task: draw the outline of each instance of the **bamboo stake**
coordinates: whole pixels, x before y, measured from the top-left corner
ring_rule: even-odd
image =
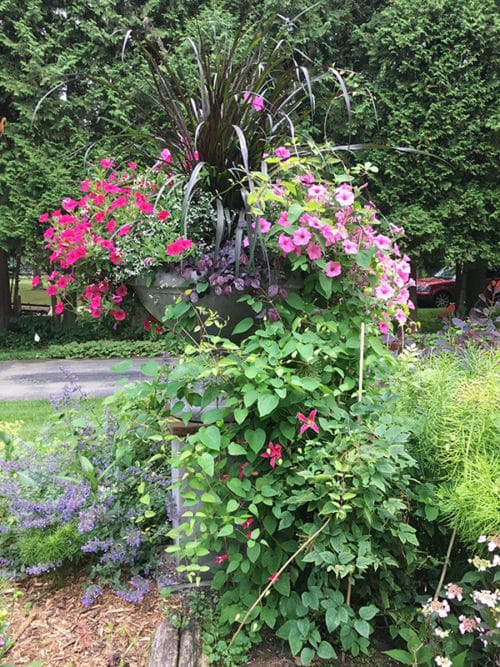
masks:
[[[360,338],[360,359],[359,368],[358,391],[358,402],[361,402],[362,398],[363,386],[364,362],[365,333],[365,323],[363,322],[361,323]]]
[[[273,576],[270,582],[249,609],[232,637],[230,642],[228,645],[228,652],[229,650],[248,619],[252,612],[264,597],[279,577],[293,560],[326,528],[332,518],[330,516],[314,534],[310,536]]]

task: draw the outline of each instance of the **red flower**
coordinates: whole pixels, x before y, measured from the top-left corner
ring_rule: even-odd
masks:
[[[276,572],[275,571],[268,579],[269,581],[274,584],[278,580],[279,576],[280,575]]]
[[[166,247],[166,254],[170,256],[176,256],[181,254],[185,251],[190,249],[194,243],[192,241],[184,238],[179,238],[174,242],[170,244]]]
[[[215,562],[216,564],[220,564],[225,561],[228,560],[228,554],[223,554],[221,555],[220,555],[215,558]]]
[[[120,321],[125,319],[126,315],[125,311],[122,309],[110,309],[109,313],[116,321]]]
[[[269,458],[271,467],[274,468],[276,464],[276,460],[280,460],[282,453],[282,448],[280,444],[275,445],[270,441],[265,453],[262,453],[261,456],[263,458]]]
[[[167,219],[170,215],[169,211],[165,210],[162,210],[157,213],[158,220],[163,221]]]
[[[239,471],[238,475],[239,479],[243,479],[244,474],[244,470],[249,464],[250,463],[246,462],[242,464],[239,464]]]
[[[319,428],[315,422],[315,418],[318,410],[312,410],[307,418],[303,413],[297,413],[297,417],[299,421],[304,422],[300,428],[300,434],[302,435],[308,428],[312,429],[315,433],[319,433]]]
[[[241,524],[242,528],[247,529],[245,528],[249,528],[254,521],[254,519],[253,518],[249,518]]]

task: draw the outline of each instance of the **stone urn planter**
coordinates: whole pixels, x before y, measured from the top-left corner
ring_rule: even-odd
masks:
[[[136,278],[129,283],[145,309],[159,321],[163,321],[165,310],[168,306],[176,303],[178,299],[183,297],[186,280],[174,273],[160,270],[156,274],[153,282],[149,285],[145,279]],[[220,333],[228,337],[238,322],[247,317],[254,317],[256,313],[244,302],[240,304],[239,300],[243,293],[234,291],[230,296],[218,295],[211,293],[201,296],[197,305],[217,313],[220,319],[227,323]],[[210,334],[219,334],[219,329],[211,325],[206,332]]]

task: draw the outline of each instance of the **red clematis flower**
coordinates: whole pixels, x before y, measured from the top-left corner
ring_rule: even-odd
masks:
[[[308,428],[312,429],[315,433],[319,433],[319,428],[315,422],[315,418],[318,410],[312,410],[307,418],[303,413],[297,413],[297,417],[302,424],[300,428],[300,432],[301,436]]]

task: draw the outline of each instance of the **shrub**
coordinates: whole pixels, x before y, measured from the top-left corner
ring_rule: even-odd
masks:
[[[395,375],[393,387],[400,392],[399,406],[402,416],[414,421],[411,453],[422,463],[427,477],[440,483],[441,509],[462,540],[473,545],[478,534],[491,534],[498,531],[499,490],[497,482],[500,472],[497,444],[499,440],[497,409],[500,398],[500,384],[498,380],[499,352],[494,349],[482,349],[470,344],[460,353],[445,351],[425,357],[414,353],[403,354],[400,358],[400,373]]]
[[[65,420],[67,437],[62,442],[59,436],[46,434],[47,442],[30,445],[19,443],[0,452],[0,540],[2,547],[1,567],[16,575],[37,574],[62,566],[84,565],[89,568],[89,578],[111,583],[120,594],[138,599],[147,591],[140,575],[150,575],[156,568],[158,550],[169,527],[165,495],[169,480],[162,421],[158,417],[159,405],[149,383],[144,383],[139,389],[117,395],[108,401],[116,406],[116,418],[109,412],[102,423],[94,423],[67,405],[57,416],[58,421]],[[131,590],[124,584],[124,577],[131,577]]]

